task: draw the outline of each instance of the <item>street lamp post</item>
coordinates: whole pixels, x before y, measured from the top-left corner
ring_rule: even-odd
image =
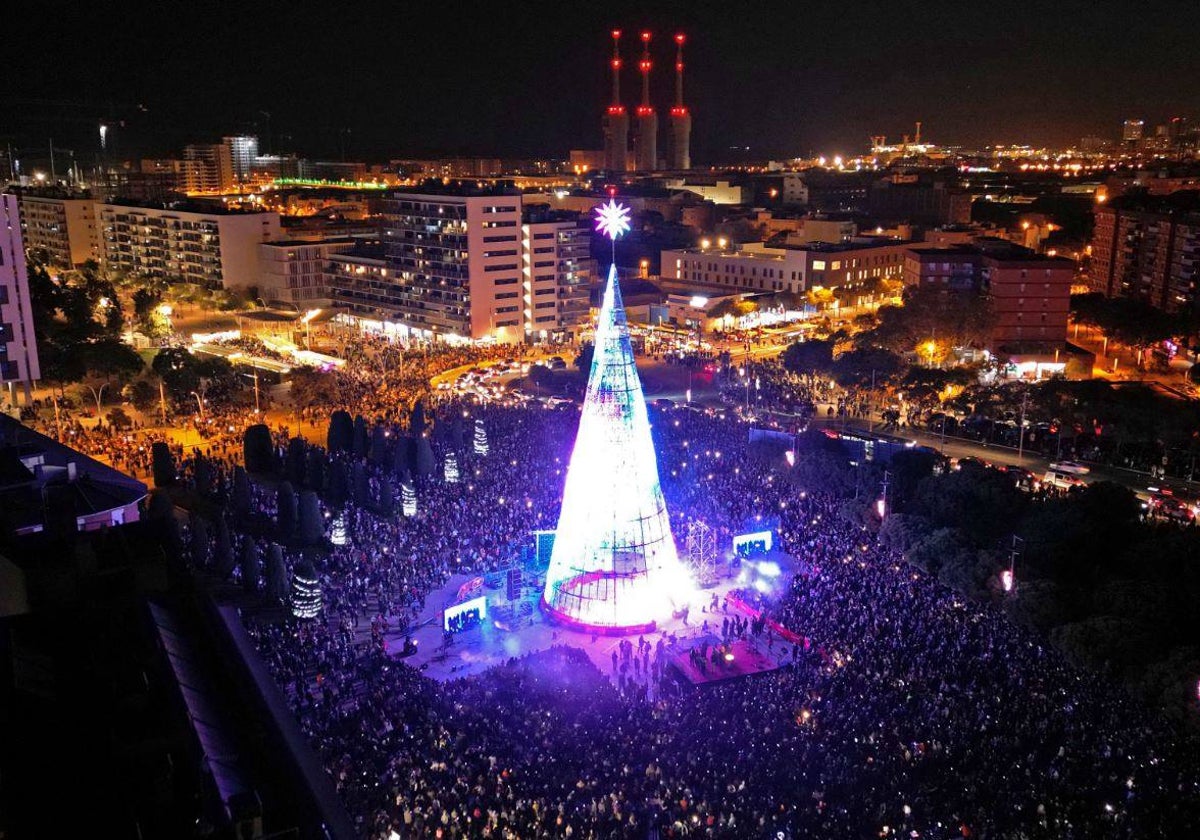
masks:
[[[1023,443],[1028,391],[1023,391],[1019,426],[1018,459],[1018,464],[1022,463],[1023,457]]]
[[[205,419],[205,413],[203,401],[200,395],[195,391],[191,391],[190,394],[196,398],[199,412],[199,415],[202,420]]]
[[[101,422],[102,402],[102,395],[108,383],[104,383],[100,387],[98,391],[94,386],[88,385],[89,390],[92,392],[96,402],[96,409],[97,425],[99,426]]]

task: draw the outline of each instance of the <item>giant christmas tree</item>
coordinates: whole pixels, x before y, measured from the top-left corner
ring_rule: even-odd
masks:
[[[580,424],[567,475],[562,506],[543,597],[543,610],[558,622],[598,632],[617,633],[645,632],[688,600],[694,586],[679,560],[661,487],[644,398],[635,363],[615,269],[611,265],[596,329],[595,348]],[[611,202],[600,210],[599,226],[613,238],[627,228],[627,210]]]

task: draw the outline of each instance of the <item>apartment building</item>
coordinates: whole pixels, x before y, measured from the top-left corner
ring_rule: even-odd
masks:
[[[267,304],[280,303],[293,304],[300,308],[330,300],[329,267],[331,257],[354,249],[356,240],[350,237],[319,240],[286,240],[266,242],[259,245],[259,273],[258,294]]]
[[[524,207],[522,196],[497,187],[449,186],[444,193],[395,192],[383,200],[383,246],[379,251],[359,249],[334,256],[330,261],[329,286],[334,303],[348,307],[367,326],[404,337],[452,340],[488,340],[513,343],[560,337],[577,332],[588,316],[587,297],[594,270],[588,251],[588,229],[572,215]]]
[[[124,272],[200,284],[212,288],[244,288],[257,285],[260,278],[260,244],[282,238],[279,213],[269,212],[242,212],[214,209],[180,203],[155,207],[103,203],[96,206],[103,260],[107,267]]]
[[[4,192],[0,197],[0,379],[7,387],[10,403],[17,404],[16,384],[21,382],[25,404],[32,402],[32,383],[41,377],[30,299],[24,244],[22,239],[18,196]]]
[[[1137,297],[1170,313],[1200,308],[1200,191],[1188,190],[1164,196],[1142,193],[1130,193],[1113,199],[1095,208],[1090,279],[1093,288],[1109,296]]]
[[[219,195],[233,192],[235,185],[235,176],[231,146],[223,143],[216,144],[192,144],[184,147],[182,166],[182,180],[185,191],[191,195]]]
[[[1005,240],[981,237],[970,244],[958,244],[947,247],[914,247],[907,250],[904,267],[905,284],[931,286],[946,290],[990,295],[997,319],[988,344],[994,350],[1034,344],[1061,345],[1066,341],[1071,289],[1076,266],[1071,259],[1045,256]]]
[[[27,249],[45,251],[51,264],[63,268],[76,267],[90,260],[100,260],[100,247],[94,202],[91,198],[60,192],[23,190],[18,193],[18,203],[24,244]]]

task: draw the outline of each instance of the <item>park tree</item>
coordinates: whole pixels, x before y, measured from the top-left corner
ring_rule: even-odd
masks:
[[[235,569],[235,560],[232,539],[227,519],[222,512],[217,518],[216,536],[213,549],[213,560],[214,570],[220,579],[227,580]]]
[[[394,513],[395,493],[393,484],[390,478],[386,474],[380,479],[379,486],[379,493],[377,507],[380,514],[385,517],[389,517]]]
[[[833,340],[815,339],[801,342],[794,342],[785,349],[782,355],[782,362],[785,369],[792,373],[807,379],[810,385],[817,376],[829,373],[832,368],[834,344]]]
[[[294,437],[289,440],[285,456],[285,463],[284,474],[286,478],[295,487],[303,486],[305,482],[307,459],[307,446],[305,440],[300,437]]]
[[[898,355],[884,348],[878,347],[862,347],[845,352],[833,361],[832,371],[834,378],[842,387],[851,388],[880,387],[894,379],[902,369],[903,363]]]
[[[530,367],[528,377],[531,383],[540,391],[544,389],[549,390],[553,389],[554,376],[551,370],[544,365],[536,364]]]
[[[354,432],[353,420],[347,411],[339,409],[333,412],[330,417],[327,436],[327,447],[331,454],[351,451],[353,446]]]
[[[197,568],[207,568],[209,561],[209,535],[206,520],[194,511],[189,514],[189,543],[188,548],[192,563]]]
[[[574,360],[574,363],[578,370],[586,376],[590,374],[591,367],[595,352],[595,346],[593,342],[587,341],[581,344],[578,352]]]
[[[142,378],[135,381],[125,387],[124,392],[125,396],[137,410],[144,413],[149,412],[157,408],[159,403],[159,392],[157,386],[147,379]]]
[[[414,405],[410,414],[409,433],[415,437],[421,437],[424,435],[427,425],[424,406],[422,400],[417,400]]]
[[[281,541],[288,542],[294,538],[298,525],[297,500],[295,491],[291,482],[285,481],[279,484],[276,495],[276,533]]]
[[[340,511],[344,509],[349,499],[349,481],[345,462],[340,459],[332,459],[328,465],[329,479],[326,497],[329,505],[334,511]]]
[[[370,487],[366,467],[361,461],[355,461],[352,468],[352,492],[355,505],[360,508],[368,506],[371,502]]]
[[[241,581],[243,589],[248,593],[257,593],[259,575],[261,570],[261,564],[257,544],[252,536],[247,535],[244,539],[240,559]]]
[[[369,447],[369,438],[366,421],[361,415],[357,415],[354,420],[354,428],[352,448],[352,454],[357,460],[365,457]]]
[[[317,446],[309,447],[308,453],[304,484],[318,493],[325,491],[327,475],[327,459],[323,450]]]
[[[252,496],[249,478],[245,469],[240,464],[233,467],[233,477],[231,497],[232,512],[240,520],[244,520],[249,517],[252,511]]]
[[[213,493],[214,473],[210,460],[201,453],[197,452],[193,461],[193,479],[196,491],[201,497],[206,497]]]
[[[280,544],[272,543],[268,548],[266,554],[265,584],[264,595],[268,602],[278,605],[283,603],[287,596],[288,588],[287,572],[282,550]]]
[[[162,441],[154,441],[151,447],[152,473],[155,486],[160,488],[173,485],[177,479],[176,466],[168,444]]]
[[[264,424],[259,423],[249,426],[244,433],[243,448],[244,462],[246,470],[251,473],[262,474],[267,474],[275,472],[275,456],[274,447],[269,428]]]
[[[324,538],[324,525],[316,492],[309,490],[301,492],[299,510],[299,539],[304,546],[313,546],[322,542]]]

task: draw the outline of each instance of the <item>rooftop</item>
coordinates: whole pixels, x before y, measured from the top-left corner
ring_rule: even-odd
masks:
[[[516,188],[511,180],[485,180],[463,179],[446,181],[442,179],[428,179],[417,187],[389,191],[386,197],[401,198],[413,196],[477,197],[502,196],[521,196],[521,191]]]
[[[115,198],[107,202],[101,202],[107,206],[126,208],[132,210],[152,210],[185,213],[214,216],[241,216],[277,214],[272,211],[250,210],[227,206],[222,204],[191,200],[184,200],[163,202],[143,201],[137,201],[121,198]]]

